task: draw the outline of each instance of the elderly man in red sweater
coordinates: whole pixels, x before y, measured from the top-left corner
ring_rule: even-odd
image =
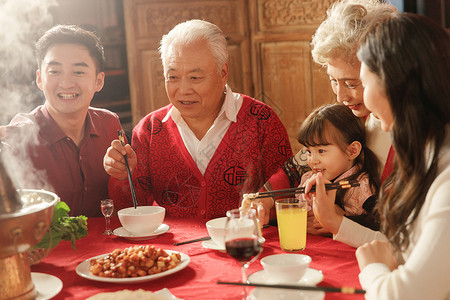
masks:
[[[200,20],[191,20],[179,24],[162,38],[160,50],[164,70],[166,91],[171,104],[149,114],[141,120],[133,130],[132,144],[123,147],[118,140],[114,141],[104,157],[104,168],[111,177],[109,187],[110,197],[114,199],[118,209],[132,205],[125,164],[123,155],[127,154],[140,205],[159,205],[165,207],[168,215],[189,218],[211,218],[224,216],[226,211],[240,206],[242,194],[259,190],[268,179],[292,154],[286,131],[280,120],[269,106],[248,96],[232,92],[227,84],[228,70],[227,42],[223,33],[216,25]]]

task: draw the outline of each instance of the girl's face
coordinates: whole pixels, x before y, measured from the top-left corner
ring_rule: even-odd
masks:
[[[333,143],[326,145],[310,146],[306,148],[307,152],[308,164],[314,174],[320,172],[328,180],[332,180],[351,168],[354,164],[354,160],[359,154],[361,149],[359,142],[354,142],[348,146],[345,152],[337,145]]]
[[[364,87],[364,103],[367,108],[376,116],[380,119],[382,128],[384,131],[388,131],[391,129],[393,122],[393,116],[389,101],[386,94],[385,88],[380,79],[377,75],[370,71],[368,67],[362,62],[360,75],[362,83]]]

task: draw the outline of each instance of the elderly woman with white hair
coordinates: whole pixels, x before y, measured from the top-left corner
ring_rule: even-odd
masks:
[[[448,232],[450,225],[450,79],[448,75],[450,67],[450,36],[447,30],[427,17],[406,13],[402,13],[382,21],[369,33],[358,51],[358,57],[362,63],[360,75],[364,88],[364,101],[366,106],[380,118],[383,130],[390,133],[397,154],[396,167],[389,183],[382,186],[377,207],[381,223],[380,231],[388,237],[388,242],[372,240],[372,233],[365,228],[354,228],[352,234],[362,242],[366,239],[366,243],[357,249],[356,254],[361,272],[359,276],[362,287],[366,290],[365,299],[450,299],[450,261],[447,256],[450,251],[450,236]],[[325,227],[333,226],[334,220],[339,220],[332,205],[335,195],[333,191],[325,192],[324,179],[319,173],[316,179],[308,185],[316,184],[315,214]]]
[[[392,171],[393,167],[394,152],[391,146],[391,140],[388,133],[382,130],[380,120],[368,110],[364,104],[364,90],[359,76],[361,64],[357,57],[357,51],[367,32],[381,21],[399,12],[393,5],[374,0],[345,0],[335,2],[327,11],[326,17],[315,32],[311,43],[313,60],[325,68],[330,80],[331,87],[336,96],[336,100],[350,108],[354,115],[364,119],[367,132],[367,145],[375,154],[379,161],[379,178],[371,178],[377,189]],[[363,206],[367,213],[359,216],[340,216],[339,222],[332,227],[325,228],[315,217],[311,209],[308,215],[308,232],[314,234],[332,234],[335,239],[354,246],[360,245],[359,239],[352,234],[353,228],[361,226],[375,229],[379,228],[379,222],[372,212],[376,201],[366,201]],[[296,187],[300,184],[302,175],[309,170],[307,163],[308,154],[304,148],[285,163],[264,185],[264,191],[277,190]],[[272,198],[261,198],[252,204],[259,212],[259,219],[262,224],[268,223],[270,218],[274,218]],[[243,202],[244,206],[249,204]],[[374,231],[375,236],[379,235]]]

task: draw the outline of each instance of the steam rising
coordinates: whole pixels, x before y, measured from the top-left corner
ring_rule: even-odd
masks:
[[[34,45],[37,40],[52,24],[52,18],[48,9],[56,4],[56,0],[0,0],[0,69],[1,75],[0,88],[1,92],[0,111],[0,125],[4,125],[8,123],[11,117],[18,112],[29,112],[36,104],[36,100],[40,99],[42,104],[41,93],[34,83],[35,78],[36,64],[34,57]]]
[[[43,103],[43,94],[37,87],[35,83],[35,72],[37,67],[34,55],[34,46],[36,41],[46,30],[52,26],[52,17],[49,11],[51,7],[56,5],[56,0],[0,0],[0,72],[1,76],[0,85],[0,125],[7,125],[12,117],[19,112],[28,113],[36,106]],[[8,143],[18,151],[13,157],[8,156],[6,151],[2,151],[3,161],[11,177],[17,188],[49,188],[45,184],[45,174],[33,170],[29,156],[21,142],[34,140],[22,135],[8,139]],[[36,135],[36,132],[27,132],[32,135]]]

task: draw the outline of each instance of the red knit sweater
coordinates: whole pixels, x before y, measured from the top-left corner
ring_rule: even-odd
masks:
[[[243,193],[258,191],[276,170],[291,156],[292,152],[285,128],[272,109],[263,103],[243,95],[244,100],[236,121],[232,123],[215,152],[204,174],[200,172],[185,146],[175,123],[170,117],[164,124],[162,120],[173,105],[169,105],[149,114],[140,121],[133,131],[132,146],[138,156],[138,164],[133,174],[139,205],[159,205],[166,208],[166,215],[191,218],[212,218],[224,216],[227,210],[239,207]],[[109,187],[110,197],[113,198],[118,209],[133,206],[127,180],[117,180],[111,177]]]

